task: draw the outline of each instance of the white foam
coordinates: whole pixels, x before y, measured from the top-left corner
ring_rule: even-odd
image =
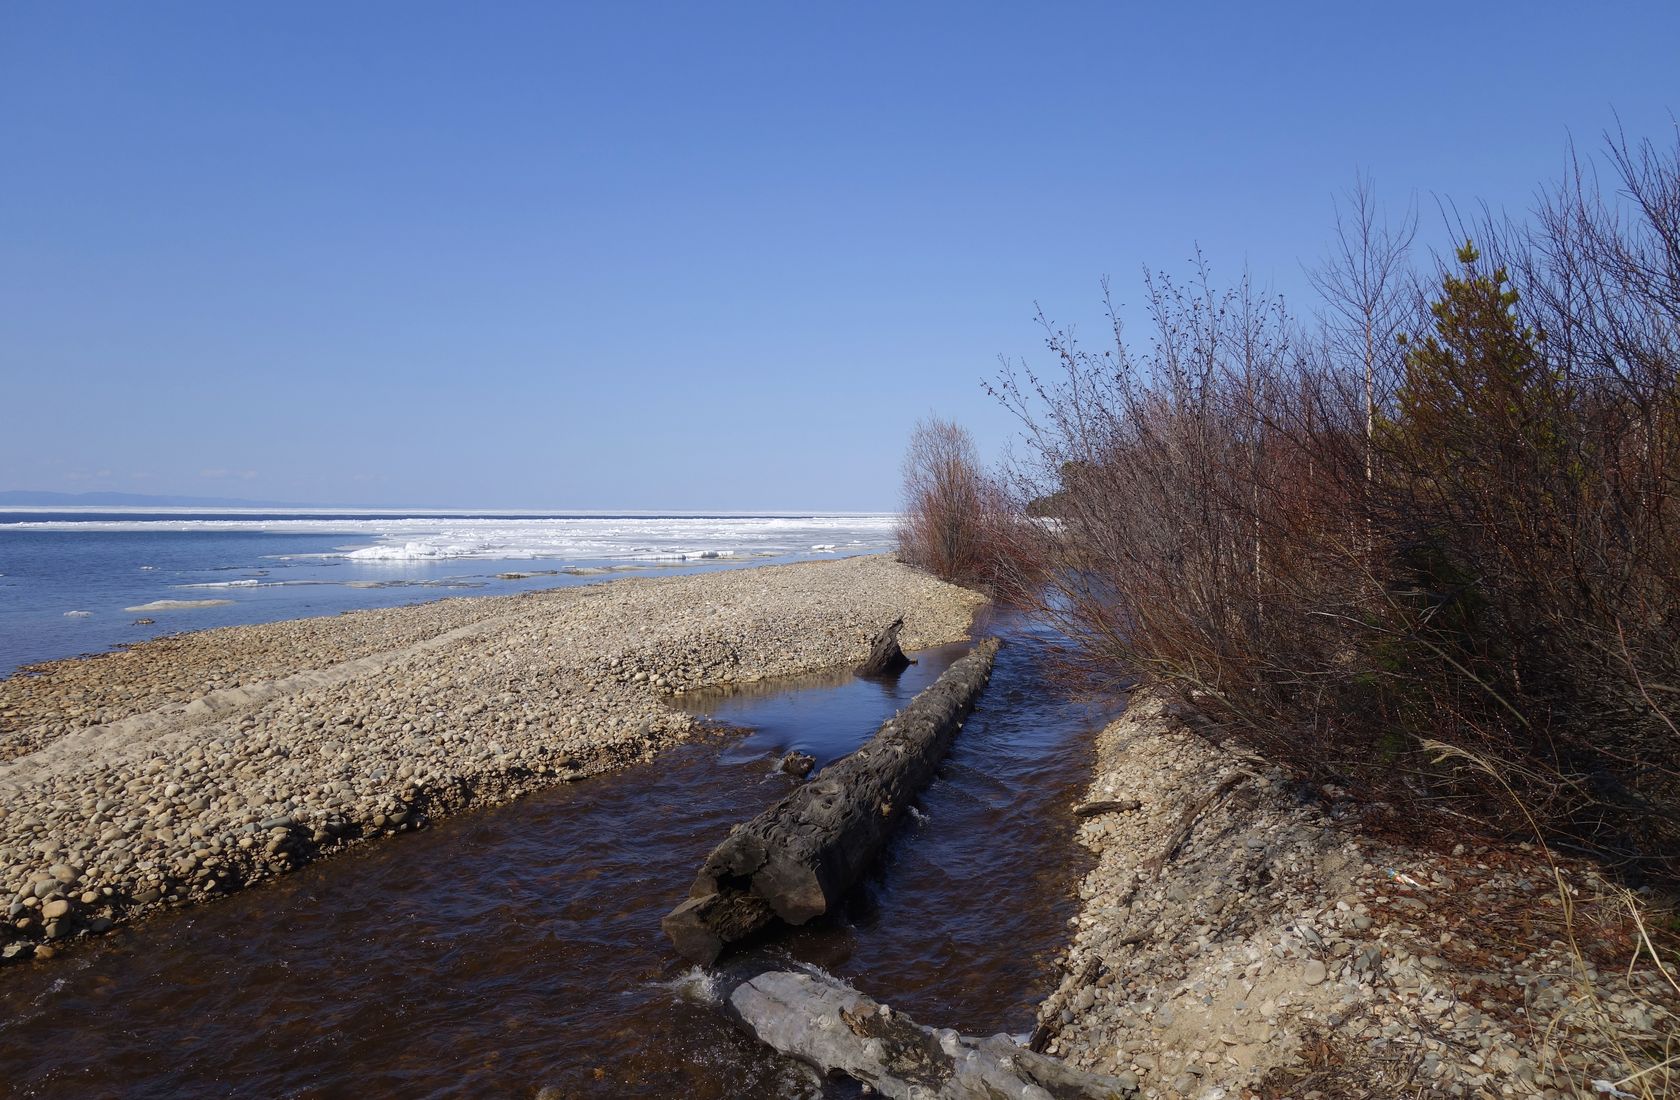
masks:
[[[664,988],[670,989],[685,1001],[712,1006],[721,1005],[722,999],[717,975],[697,964],[673,980],[662,984]]]
[[[242,579],[239,580],[183,584],[172,586],[177,588],[188,589],[248,588],[259,587],[264,583],[256,579]]]
[[[83,610],[73,610],[64,612],[64,617],[90,617],[93,613]]]

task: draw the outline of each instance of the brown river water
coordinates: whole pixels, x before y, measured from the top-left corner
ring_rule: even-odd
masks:
[[[717,1008],[710,976],[678,958],[659,930],[659,918],[684,898],[700,860],[731,828],[776,800],[793,782],[770,768],[783,751],[799,747],[824,763],[852,750],[968,647],[927,650],[896,684],[826,674],[686,700],[684,705],[755,732],[723,742],[688,744],[637,767],[547,791],[330,859],[207,906],[163,915],[52,960],[0,969],[0,1097],[424,1097],[495,1096],[752,1098],[852,1096],[855,1086],[826,1081],[741,1035]],[[1120,708],[1067,703],[1044,686],[1044,639],[1018,619],[999,616],[989,627],[1006,638],[990,685],[888,856],[840,912],[751,949],[746,962],[817,965],[925,1023],[977,1034],[1030,1031],[1037,1002],[1050,991],[1083,863],[1068,808],[1089,778],[1093,733]]]

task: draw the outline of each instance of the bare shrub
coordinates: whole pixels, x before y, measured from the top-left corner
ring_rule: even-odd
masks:
[[[1281,750],[1324,740],[1322,697],[1344,655],[1345,614],[1368,598],[1371,583],[1346,561],[1362,541],[1362,527],[1341,472],[1362,462],[1362,408],[1327,388],[1300,331],[1278,301],[1259,298],[1245,280],[1229,292],[1216,291],[1201,265],[1187,286],[1159,274],[1146,279],[1146,304],[1155,329],[1149,352],[1135,353],[1116,322],[1113,347],[1090,353],[1045,322],[1058,371],[1045,377],[1023,366],[1006,373],[995,390],[1026,426],[1033,465],[1016,470],[1024,485],[1054,486],[1059,504],[1059,551],[1048,577],[1042,611],[1080,642],[1083,660],[1114,679],[1154,675],[1191,690]]]
[[[982,570],[981,545],[982,510],[987,500],[986,480],[972,439],[966,430],[952,422],[930,418],[917,422],[903,463],[904,509],[898,533],[899,551],[904,560],[943,578],[960,582],[977,577]]]
[[[1402,263],[1410,227],[1383,234],[1361,190],[1333,271],[1319,280],[1331,307],[1315,326],[1301,322],[1243,281],[1220,291],[1200,263],[1187,284],[1156,274],[1144,282],[1151,338],[1142,350],[1115,323],[1113,345],[1093,353],[1045,321],[1054,369],[1007,368],[994,390],[1024,424],[1030,457],[1014,470],[1016,495],[1054,501],[1056,539],[1040,609],[1078,641],[1090,672],[1116,680],[1144,675],[1169,680],[1301,775],[1358,786],[1392,803],[1523,829],[1506,791],[1418,751],[1424,738],[1462,746],[1501,764],[1503,777],[1554,838],[1651,871],[1680,871],[1680,495],[1680,152],[1614,142],[1609,154],[1627,200],[1603,199],[1579,169],[1556,188],[1530,223],[1484,223],[1456,259],[1425,280]]]
[[[1014,602],[1035,583],[1037,564],[1045,552],[1042,531],[1024,517],[1001,485],[984,471],[971,436],[960,425],[934,417],[917,422],[903,464],[903,513],[898,532],[899,551],[903,560],[946,580],[991,591],[995,596]]]

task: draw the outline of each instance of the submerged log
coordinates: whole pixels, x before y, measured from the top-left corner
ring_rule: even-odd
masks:
[[[855,670],[858,675],[867,677],[882,676],[895,676],[909,666],[910,662],[901,649],[897,638],[903,626],[903,618],[900,617],[871,639],[871,651],[865,662]]]
[[[1028,1050],[1004,1035],[981,1039],[964,1037],[951,1030],[926,1028],[830,977],[776,970],[758,975],[736,987],[728,999],[731,1011],[756,1037],[781,1053],[810,1063],[823,1073],[841,1072],[889,1097],[940,1100],[995,1100],[999,1097],[1049,1097],[1058,1100],[1115,1100],[1136,1095],[1118,1080],[1075,1069],[1055,1058]]]
[[[706,858],[686,901],[662,919],[662,927],[683,956],[709,965],[727,944],[743,938],[778,918],[795,926],[830,910],[872,863],[922,787],[928,780],[989,677],[999,642],[987,638],[883,725],[865,746],[829,766],[753,820],[739,826]]]

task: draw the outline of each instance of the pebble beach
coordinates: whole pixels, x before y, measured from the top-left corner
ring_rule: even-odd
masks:
[[[502,597],[469,598],[172,636],[106,655],[39,665],[0,683],[0,889],[9,908],[0,953],[7,960],[50,955],[69,941],[161,907],[199,903],[379,835],[422,828],[429,820],[645,759],[696,734],[698,721],[667,704],[685,691],[847,665],[865,656],[869,636],[902,615],[906,650],[964,638],[981,598],[877,555],[691,576],[637,579]]]

